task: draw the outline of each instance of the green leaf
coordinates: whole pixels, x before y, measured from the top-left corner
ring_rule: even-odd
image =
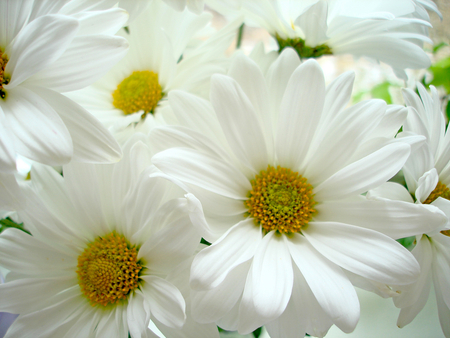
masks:
[[[434,55],[436,53],[443,47],[450,46],[447,43],[443,42],[442,42],[438,44],[433,47],[433,51]]]
[[[1,219],[0,222],[0,233],[7,229],[8,228],[15,228],[23,231],[29,234],[31,233],[25,229],[23,225],[23,223],[19,224],[18,224],[13,221],[8,217],[9,218]]]
[[[412,249],[415,245],[416,238],[415,236],[411,236],[411,237],[402,238],[397,240],[400,244],[409,250],[413,250]]]
[[[253,332],[253,336],[256,338],[257,338],[261,335],[262,331],[262,327],[259,328],[254,331]]]
[[[432,74],[433,76],[433,80],[428,84],[430,85],[439,86],[443,86],[448,94],[449,92],[450,94],[450,58],[445,58],[436,63],[429,68],[429,70]]]
[[[380,84],[379,84],[372,89],[370,93],[373,98],[378,98],[384,100],[387,104],[391,104],[393,103],[391,95],[389,91],[389,89],[392,85],[390,82],[386,81]]]

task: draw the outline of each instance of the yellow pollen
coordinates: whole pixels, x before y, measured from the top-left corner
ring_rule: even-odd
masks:
[[[280,233],[285,233],[289,234],[299,232],[307,225],[316,211],[313,207],[316,203],[313,198],[313,188],[307,181],[307,179],[289,169],[285,168],[279,166],[275,168],[269,165],[267,169],[262,171],[251,181],[252,189],[249,193],[248,198],[244,203],[248,209],[248,215],[254,218],[256,224],[261,225],[266,234],[274,229]]]
[[[442,233],[442,234],[446,236],[449,236],[450,238],[450,230],[444,230],[440,232]]]
[[[99,237],[89,244],[82,254],[78,258],[77,272],[80,288],[84,294],[90,301],[93,306],[99,304],[105,306],[118,303],[121,300],[126,299],[130,292],[138,287],[139,277],[139,273],[142,269],[142,265],[137,259],[137,248],[128,244],[124,236],[113,232],[105,236]]]
[[[423,203],[424,204],[429,204],[436,200],[439,197],[446,198],[444,199],[450,200],[450,189],[444,184],[439,181],[436,186],[434,190],[432,191],[428,197]]]
[[[158,81],[158,74],[151,71],[134,71],[131,75],[126,78],[118,85],[116,90],[112,93],[113,99],[113,106],[121,110],[126,114],[131,114],[143,110],[144,112],[143,118],[148,113],[152,113],[163,96],[162,88]]]
[[[9,78],[4,74],[7,62],[8,62],[8,59],[6,55],[0,50],[0,96],[3,100],[6,96],[6,93],[3,88],[3,85],[5,85],[9,83]]]

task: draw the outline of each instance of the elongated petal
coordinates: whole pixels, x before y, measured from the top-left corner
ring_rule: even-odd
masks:
[[[152,157],[152,161],[154,165],[164,172],[186,183],[193,184],[205,189],[216,193],[225,196],[238,199],[245,199],[247,194],[251,189],[250,182],[239,170],[227,163],[209,155],[194,150],[181,148],[172,148],[159,153]]]
[[[251,259],[256,251],[262,236],[260,228],[255,225],[253,219],[248,219],[237,224],[226,233],[215,243],[199,252],[194,259],[191,270],[191,287],[196,290],[200,290],[211,289],[219,285],[226,277],[230,271],[239,265]]]
[[[214,108],[228,142],[231,148],[240,161],[256,173],[267,166],[268,161],[267,156],[267,150],[261,123],[261,120],[257,114],[251,102],[237,82],[231,78],[221,75],[215,74],[211,80],[211,102]]]
[[[185,301],[179,290],[171,283],[159,277],[153,276],[141,276],[145,283],[142,286],[145,302],[147,303],[152,315],[160,322],[170,327],[179,328],[183,325],[186,319],[185,310]]]
[[[395,239],[413,236],[419,233],[427,233],[440,228],[447,223],[447,218],[444,213],[437,208],[430,205],[419,205],[409,202],[390,200],[378,198],[375,200],[369,200],[362,198],[357,200],[347,200],[327,202],[316,206],[317,214],[317,220],[324,221],[332,221],[361,226],[365,228],[381,232]]]
[[[14,141],[16,151],[20,154],[33,160],[50,165],[60,165],[69,162],[73,154],[73,147],[70,134],[62,120],[54,110],[47,102],[32,91],[22,86],[21,86],[8,91],[8,96],[2,107],[12,132],[15,136]]]
[[[400,285],[409,284],[415,281],[419,274],[419,265],[410,252],[394,240],[378,232],[371,230],[336,222],[311,222],[307,230],[303,231],[304,236],[313,246],[318,251],[328,259],[334,263],[354,273],[369,279],[388,284]]]
[[[124,38],[115,36],[95,35],[75,37],[69,47],[61,57],[44,71],[37,74],[28,80],[32,83],[43,87],[47,87],[59,92],[66,92],[81,89],[93,83],[101,77],[126,54],[128,47],[128,43]]]
[[[0,172],[0,208],[4,210],[19,210],[25,207],[25,197],[22,192],[15,178],[14,174],[6,174]]]
[[[5,73],[9,75],[11,79],[9,83],[5,88],[10,89],[16,86],[31,76],[44,69],[57,60],[67,48],[72,41],[78,29],[78,21],[69,17],[58,15],[46,15],[36,19],[24,27],[14,40],[12,44],[6,50],[9,60],[6,66]]]
[[[393,176],[400,170],[410,154],[410,145],[401,143],[392,143],[353,163],[345,167],[333,175],[324,182],[314,189],[318,200],[330,200],[342,198],[362,193],[385,182]]]
[[[122,157],[122,152],[120,146],[108,130],[91,114],[79,105],[66,97],[54,91],[41,87],[33,87],[33,91],[40,95],[59,115],[66,126],[71,136],[74,149],[73,160],[88,163],[109,163],[118,161]]]
[[[253,283],[245,287],[250,289],[251,299],[246,298],[246,291],[244,291],[243,302],[249,301],[253,302],[254,307],[258,315],[263,317],[268,321],[272,320],[280,316],[284,311],[291,296],[293,283],[293,274],[291,256],[287,247],[284,241],[284,236],[273,231],[264,236],[255,254],[250,272],[252,276]]]
[[[194,292],[194,295],[192,299],[192,306],[194,319],[200,323],[209,323],[218,321],[222,317],[226,315],[235,305],[241,296],[247,279],[250,263],[246,262],[231,270],[222,283],[213,289],[205,291]]]
[[[8,122],[5,116],[3,111],[0,105],[0,172],[5,173],[12,173],[16,171],[16,156],[14,148],[14,137],[9,129]]]
[[[28,17],[33,5],[34,0],[24,0],[20,1],[0,1],[0,45],[3,49],[10,43],[19,32],[27,21]]]
[[[323,72],[317,62],[313,60],[309,60],[297,68],[292,75],[289,81],[281,103],[279,122],[276,138],[276,152],[281,165],[292,168],[298,168],[302,163],[306,155],[318,124],[321,118],[325,95],[325,84]]]
[[[301,272],[322,308],[338,327],[345,332],[348,333],[353,331],[359,319],[359,301],[353,286],[340,268],[325,258],[319,253],[300,235],[296,235],[291,238],[285,238],[285,242],[295,263]]]

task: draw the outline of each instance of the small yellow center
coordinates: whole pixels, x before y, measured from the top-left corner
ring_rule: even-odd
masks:
[[[116,90],[112,93],[113,99],[113,106],[121,110],[126,114],[131,114],[142,110],[144,113],[143,117],[148,113],[152,113],[163,96],[162,88],[158,81],[158,74],[151,71],[134,71],[131,75],[126,78],[118,85]]]
[[[5,85],[9,83],[9,78],[4,74],[7,62],[8,62],[8,59],[6,55],[0,50],[0,96],[3,100],[6,96],[6,92],[4,90],[3,85]]]
[[[114,304],[126,298],[130,292],[138,287],[139,277],[139,273],[142,269],[142,265],[137,259],[137,248],[128,244],[124,236],[113,232],[103,237],[99,237],[89,245],[78,258],[78,267],[77,271],[80,288],[85,295],[90,301],[93,306],[99,304],[106,306],[110,304]]]
[[[275,168],[269,165],[267,169],[262,171],[251,181],[252,189],[249,193],[248,199],[245,202],[249,215],[254,218],[255,222],[259,225],[260,224],[266,233],[275,230],[281,233],[294,233],[299,232],[308,224],[316,210],[314,208],[315,202],[313,198],[313,188],[307,181],[307,179],[289,169],[285,168],[279,166]]]

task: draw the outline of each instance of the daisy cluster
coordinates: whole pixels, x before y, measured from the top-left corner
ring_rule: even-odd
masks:
[[[0,208],[5,224],[14,224],[0,234],[0,312],[18,315],[4,337],[218,338],[224,330],[257,336],[261,326],[270,338],[324,337],[333,325],[347,334],[356,329],[361,313],[356,287],[393,300],[397,310],[399,328],[413,321],[434,291],[443,335],[450,338],[450,139],[437,88],[403,88],[404,105],[392,105],[376,98],[351,104],[355,73],[350,69],[328,82],[317,59],[345,54],[387,64],[398,78],[407,80],[409,69],[427,69],[431,62],[422,45],[429,40],[430,15],[441,15],[433,0],[119,0],[0,0]],[[269,50],[260,42],[247,54],[239,48],[243,28],[251,26],[267,31],[277,49]],[[227,20],[220,30],[212,25],[213,11]]]

